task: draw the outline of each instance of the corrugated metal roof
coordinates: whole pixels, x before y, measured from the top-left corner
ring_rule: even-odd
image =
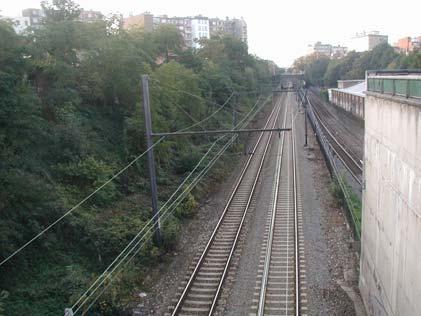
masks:
[[[347,88],[341,89],[331,89],[334,90],[339,91],[341,92],[350,94],[364,97],[367,90],[367,86],[366,81],[354,85]]]

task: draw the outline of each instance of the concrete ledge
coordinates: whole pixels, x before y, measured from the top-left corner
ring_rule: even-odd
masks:
[[[408,98],[396,95],[384,94],[376,92],[369,91],[365,91],[367,96],[372,96],[377,98],[381,98],[387,100],[402,103],[410,106],[414,106],[420,108],[421,108],[421,99],[413,98]]]

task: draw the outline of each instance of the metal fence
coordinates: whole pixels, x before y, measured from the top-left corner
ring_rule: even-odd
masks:
[[[421,71],[417,70],[401,70],[397,71],[367,71],[367,90],[370,91],[384,94],[388,94],[394,96],[400,96],[408,98],[421,98]]]

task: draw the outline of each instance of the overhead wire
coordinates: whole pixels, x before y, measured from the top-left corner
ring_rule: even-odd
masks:
[[[155,78],[151,77],[150,79],[153,81],[154,81],[160,85],[160,86],[164,86],[174,91],[176,91],[190,96],[208,103],[221,107],[222,105],[216,102],[203,97],[203,96],[198,95],[193,93],[192,92],[181,89],[178,88],[173,85],[167,84],[168,83],[163,83],[159,80]],[[236,92],[231,90],[232,94],[233,93]],[[202,89],[198,88],[201,90],[204,90]]]
[[[157,145],[166,137],[164,136],[155,142],[152,146],[132,160],[132,161],[115,174],[109,179],[80,201],[75,205],[37,234],[32,238],[17,249],[15,251],[0,262],[0,266],[4,265],[7,262],[35,241],[69,215],[83,204],[93,196],[104,187],[114,180],[116,178]],[[187,127],[177,131],[178,132],[182,132],[199,125],[208,120],[218,113],[229,101],[232,97],[234,93],[232,92],[230,96],[221,107],[202,120],[195,123]]]
[[[166,206],[169,201],[170,201],[189,178],[191,175],[197,168],[202,161],[207,155],[216,143],[216,140],[207,152],[202,158],[189,175],[183,181],[173,193],[167,201],[158,211],[153,217],[149,219],[145,225],[142,228],[113,261],[104,271],[97,279],[80,298],[76,301],[72,307],[73,308],[79,303],[83,296],[84,296],[96,285],[100,278],[104,276],[120,258],[124,253],[135,241],[144,231],[155,219],[162,211]],[[125,256],[123,259],[124,260]]]
[[[194,187],[206,174],[215,163],[216,161],[223,153],[232,143],[231,139],[219,152],[219,156],[213,158],[208,164],[201,172],[183,192],[182,195],[179,195],[177,203],[174,207],[165,211],[161,218],[161,222],[165,222],[168,217],[173,213],[184,199],[186,194],[188,194]],[[139,246],[140,241],[139,240],[133,248],[132,248],[134,252],[130,258],[126,262],[122,263],[123,267],[129,264],[134,257],[135,257],[145,244],[147,240],[146,240]],[[116,276],[114,278],[110,278],[110,282],[106,285],[89,305],[86,310],[82,314],[83,316],[87,312],[111,284]],[[155,230],[156,230],[156,226],[151,226],[148,230],[145,235],[150,234]],[[123,271],[122,267],[116,274],[117,275]],[[235,138],[236,134],[232,137]],[[79,310],[77,309],[75,313]]]
[[[218,138],[213,144],[191,172],[187,178],[183,181],[166,202],[154,216],[141,230],[114,260],[109,266],[101,275],[77,301],[73,304],[72,309],[75,308],[83,299],[83,301],[74,312],[79,311],[82,306],[88,301],[90,296],[106,281],[106,277],[102,281],[98,281],[105,276],[112,266],[135,241],[139,236],[148,226],[152,222],[156,216],[160,216],[163,221],[174,211],[185,197],[185,192],[190,192],[192,188],[196,185],[219,158],[232,143],[238,135],[233,135],[231,138],[199,174],[177,198],[162,214],[160,214],[167,204],[184,185],[186,182],[195,171],[209,153],[215,144],[226,136],[225,135]],[[151,225],[148,230],[141,238],[110,272],[109,275],[113,273],[128,255],[133,252],[135,248],[136,248],[154,227],[156,229],[155,225]],[[262,108],[259,108],[254,114],[253,112],[259,103],[260,97],[256,103],[249,112],[236,126],[237,127],[245,121],[249,116],[252,117]],[[88,306],[88,310],[102,294],[106,288],[104,288],[91,304]],[[125,265],[130,262],[144,244],[143,242],[142,244],[138,249]],[[86,295],[96,286],[89,296]],[[178,204],[174,207],[172,206],[176,203]],[[267,102],[267,98],[264,104],[264,106]],[[169,215],[166,214],[170,211]]]
[[[32,243],[38,239],[44,234],[56,225],[62,220],[69,215],[87,201],[94,195],[108,184],[118,177],[121,174],[152,149],[162,141],[166,136],[160,138],[150,147],[142,153],[136,157],[124,167],[121,169],[105,182],[84,198],[49,225],[20,247],[0,262],[0,267],[7,262],[23,250]]]

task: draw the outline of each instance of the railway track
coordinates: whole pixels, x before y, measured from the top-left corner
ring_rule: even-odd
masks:
[[[308,103],[312,109],[315,116],[324,132],[336,155],[355,180],[362,186],[362,176],[363,168],[362,163],[360,157],[353,152],[349,149],[345,148],[344,144],[345,144],[344,140],[339,136],[335,135],[325,118],[325,117],[333,115],[325,109],[323,105],[319,104],[319,101],[316,101],[316,98],[311,98],[312,103],[308,97],[307,98]]]
[[[260,258],[260,262],[251,311],[250,315],[304,315],[306,311],[306,290],[304,248],[302,234],[302,212],[297,173],[294,133],[289,134],[283,134],[277,146],[276,167],[273,188]],[[293,114],[291,110],[291,123],[293,127]],[[284,126],[287,119],[287,113],[285,111]]]
[[[330,111],[337,107],[335,106],[330,106],[325,103],[319,94],[315,89],[310,88],[308,96],[318,107],[322,109],[327,125],[332,127],[331,130],[337,132],[337,138],[344,144],[349,144],[349,146],[352,146],[352,150],[349,150],[358,162],[363,158],[362,143],[361,135],[346,123],[348,120],[343,120]],[[333,112],[338,112],[338,111],[334,110]],[[340,111],[343,109],[339,109],[339,113]],[[348,140],[346,138],[349,136]]]
[[[195,264],[193,270],[188,276],[178,295],[177,303],[173,306],[169,308],[171,315],[211,315],[215,310],[226,277],[228,273],[244,222],[252,201],[253,196],[272,137],[274,133],[261,133],[253,149],[253,153],[247,161],[237,181],[219,220],[211,236],[199,258]],[[272,128],[276,126],[281,108],[278,101],[266,122],[265,128]]]

